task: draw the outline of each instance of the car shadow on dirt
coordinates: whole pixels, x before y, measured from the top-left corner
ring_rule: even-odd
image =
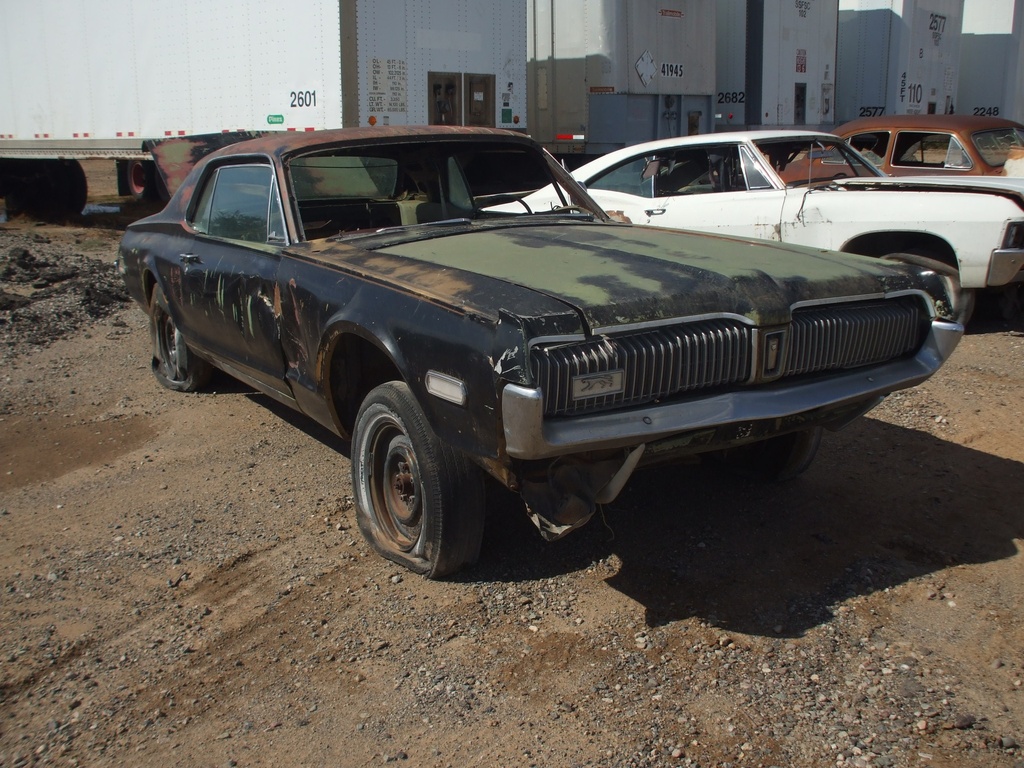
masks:
[[[1021,464],[947,442],[925,433],[863,418],[840,435],[827,436],[817,461],[804,476],[788,483],[771,485],[742,480],[722,469],[707,465],[647,469],[636,474],[624,493],[585,528],[560,541],[545,544],[506,497],[491,514],[480,564],[464,576],[472,580],[525,581],[549,578],[589,567],[600,559],[615,565],[607,583],[643,606],[649,626],[695,617],[724,629],[766,636],[798,636],[830,619],[834,606],[849,598],[907,583],[957,564],[982,563],[1017,555],[1014,539],[1024,538],[1024,517],[1018,502],[1024,495],[1024,472]]]
[[[839,434],[827,434],[814,464],[804,475],[788,483],[770,484],[748,481],[713,463],[648,468],[637,472],[618,499],[600,510],[587,526],[556,542],[544,542],[527,517],[521,499],[494,482],[488,483],[485,538],[479,564],[449,578],[456,583],[519,583],[553,579],[600,564],[611,572],[606,583],[643,606],[647,625],[654,626],[694,617],[723,629],[765,636],[800,636],[831,618],[834,607],[846,599],[914,581],[953,565],[988,562],[1010,557],[1018,553],[1014,540],[1024,538],[1024,516],[1015,500],[1024,499],[1024,468],[1019,463],[871,418],[863,418]],[[250,397],[328,448],[348,457],[350,444],[305,417],[255,391]]]
[[[270,411],[277,417],[321,443],[326,447],[343,455],[346,459],[350,459],[350,443],[305,415],[244,384],[238,384],[251,400]],[[230,377],[225,374],[221,377],[225,382],[229,381]]]

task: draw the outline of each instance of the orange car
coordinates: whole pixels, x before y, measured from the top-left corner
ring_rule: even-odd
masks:
[[[840,126],[835,131],[883,172],[895,176],[937,174],[978,175],[1004,175],[1004,164],[1010,151],[1024,152],[1024,125],[1004,118],[960,115],[929,115],[887,115],[858,119]]]

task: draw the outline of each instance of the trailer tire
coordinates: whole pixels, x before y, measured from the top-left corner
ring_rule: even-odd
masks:
[[[62,219],[80,214],[87,202],[87,180],[83,169],[76,160],[17,160],[7,162],[4,167],[7,177],[5,181],[5,205],[8,216],[25,214],[44,219]]]
[[[126,160],[125,174],[126,192],[132,197],[138,200],[143,199],[147,186],[147,175],[146,167],[143,161],[138,159]]]
[[[155,164],[152,160],[134,159],[119,161],[118,174],[119,193],[129,196],[138,201],[146,200],[153,201],[166,200],[163,185],[159,178]]]
[[[23,206],[20,195],[16,192],[10,191],[4,195],[4,205],[6,217],[11,219],[19,215],[23,212]]]
[[[88,190],[87,179],[80,163],[76,161],[63,161],[62,175],[64,194],[65,212],[74,215],[80,214],[86,206],[88,198]]]

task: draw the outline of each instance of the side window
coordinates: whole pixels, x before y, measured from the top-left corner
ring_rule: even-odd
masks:
[[[741,148],[741,157],[743,172],[745,176],[748,190],[755,190],[774,189],[771,181],[767,178],[759,167],[754,159],[746,148]]]
[[[956,137],[951,137],[947,151],[945,163],[945,167],[962,170],[968,170],[972,167],[972,163],[965,149]]]
[[[951,134],[905,131],[897,134],[894,147],[893,164],[908,167],[935,168],[955,168],[962,169],[971,167],[970,161],[959,142]]]
[[[449,157],[447,163],[447,169],[449,193],[449,199],[454,206],[465,211],[472,211],[474,204],[460,166],[455,157]]]
[[[712,170],[709,163],[709,152],[702,148],[680,149],[670,157],[662,161],[655,179],[655,197],[702,193],[714,191],[713,187]]]
[[[648,168],[648,158],[640,157],[631,160],[604,173],[587,184],[588,189],[619,192],[632,195],[649,198],[653,196],[653,191],[649,175],[645,176],[645,172]]]
[[[202,191],[191,223],[197,231],[216,237],[262,243],[270,239],[279,240],[284,239],[284,222],[277,196],[276,182],[270,165],[239,165],[220,167],[211,178]]]
[[[276,177],[271,171],[271,186],[268,203],[269,207],[269,227],[267,240],[270,242],[279,242],[284,243],[287,239],[283,212],[280,204]]]
[[[874,131],[854,135],[848,139],[848,143],[874,165],[879,168],[883,163],[888,151],[890,137],[888,131]]]
[[[190,221],[191,226],[198,231],[205,234],[209,234],[210,210],[212,203],[214,190],[216,186],[217,172],[215,172],[208,178],[207,182],[203,188]]]
[[[746,191],[747,187],[745,180],[738,146],[731,144],[707,148],[710,179],[713,192],[737,192]]]

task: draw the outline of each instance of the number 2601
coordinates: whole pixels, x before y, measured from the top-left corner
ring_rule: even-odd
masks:
[[[307,91],[292,91],[290,94],[291,101],[290,106],[294,108],[299,107],[316,107],[316,91],[305,90]]]

